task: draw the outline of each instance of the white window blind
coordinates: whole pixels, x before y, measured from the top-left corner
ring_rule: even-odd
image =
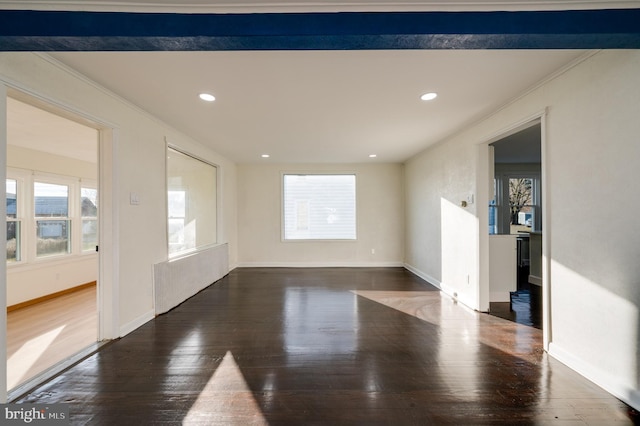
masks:
[[[354,174],[285,174],[283,182],[284,221],[284,240],[356,240],[356,180]]]
[[[177,150],[168,147],[167,166],[167,199],[168,253],[170,258],[212,245],[217,242],[217,167]]]

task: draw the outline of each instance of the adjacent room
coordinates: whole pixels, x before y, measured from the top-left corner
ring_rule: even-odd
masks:
[[[97,341],[97,294],[96,289],[98,272],[97,161],[98,132],[94,129],[22,101],[9,97],[7,101],[7,179],[7,351],[8,389],[16,388],[60,362],[64,361]]]

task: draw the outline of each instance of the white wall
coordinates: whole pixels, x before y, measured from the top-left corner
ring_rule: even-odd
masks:
[[[35,53],[4,53],[0,54],[0,81],[89,118],[114,129],[114,167],[110,176],[115,186],[113,192],[114,204],[108,207],[115,213],[113,232],[118,243],[114,250],[115,285],[117,298],[115,305],[119,307],[115,320],[124,334],[153,316],[153,265],[167,260],[165,189],[165,156],[166,138],[181,149],[220,166],[221,180],[221,242],[229,242],[229,263],[234,264],[237,260],[237,250],[235,222],[235,164],[210,150],[76,74]],[[129,204],[131,191],[138,194],[140,202],[137,206]]]
[[[465,215],[450,208],[462,231],[456,234],[447,229],[442,208],[443,200],[454,202],[476,186],[474,179],[484,173],[482,144],[510,126],[547,108],[544,160],[547,181],[543,190],[548,214],[543,227],[548,239],[551,323],[548,331],[550,353],[635,407],[640,407],[640,243],[640,223],[635,216],[640,210],[640,199],[634,189],[640,178],[640,121],[637,114],[640,109],[640,50],[599,52],[480,122],[417,156],[406,164],[407,210],[407,238],[406,261],[413,269],[442,282],[449,293],[456,292],[474,308],[480,307],[477,279],[467,286],[457,276],[449,276],[445,271],[457,267],[469,272],[475,268],[474,261],[481,256],[473,216],[480,217],[485,204],[471,206]],[[454,235],[455,241],[443,243],[445,234]],[[457,252],[446,248],[451,245],[458,247]]]
[[[238,166],[238,192],[239,244],[241,248],[239,260],[241,266],[401,266],[403,257],[403,232],[404,226],[403,207],[402,164],[359,164],[329,165],[269,164],[265,165],[247,164]],[[281,237],[282,172],[354,172],[356,176],[357,220],[357,241],[342,241],[310,242],[306,241],[284,242]]]
[[[472,307],[477,308],[477,262],[475,258],[477,244],[477,235],[476,202],[462,208],[462,201],[467,201],[469,196],[475,193],[475,153],[472,147],[461,146],[458,142],[438,145],[408,162],[405,169],[406,183],[406,237],[405,262],[408,268],[461,301]]]

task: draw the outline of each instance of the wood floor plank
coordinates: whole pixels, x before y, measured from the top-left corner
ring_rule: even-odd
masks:
[[[545,424],[562,425],[633,424],[637,417],[635,411],[541,351],[541,330],[468,310],[403,268],[345,268],[335,269],[239,268],[165,315],[160,316],[121,339],[101,348],[98,352],[22,398],[19,402],[69,403],[72,424],[257,424],[323,424],[518,425]]]
[[[8,312],[7,317],[7,388],[11,389],[97,341],[97,320],[96,287],[92,286],[32,305]]]

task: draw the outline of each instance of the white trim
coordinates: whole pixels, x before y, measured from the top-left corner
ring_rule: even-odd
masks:
[[[551,298],[551,277],[550,273],[551,251],[551,231],[550,220],[552,211],[550,202],[551,184],[549,176],[549,163],[547,141],[547,120],[548,108],[545,108],[540,118],[541,126],[541,181],[540,185],[541,191],[541,197],[540,201],[542,204],[541,214],[542,236],[542,282],[540,283],[542,296],[542,319],[543,341],[543,348],[548,351],[552,338],[552,314],[550,298]]]
[[[599,369],[597,367],[585,362],[568,351],[562,348],[555,343],[551,342],[548,347],[548,353],[556,359],[613,395],[627,404],[637,409],[640,409],[640,392],[632,387],[620,382],[617,377]]]
[[[529,275],[528,278],[528,282],[535,285],[542,286],[543,279],[540,277],[532,275]]]
[[[282,268],[349,268],[374,267],[405,267],[404,263],[400,261],[376,262],[364,262],[360,261],[350,262],[331,261],[313,262],[288,262],[238,262],[237,267],[242,268],[256,267],[275,268],[281,267]]]
[[[483,145],[481,144],[476,147],[476,154],[477,158],[476,167],[476,200],[477,206],[488,206],[484,208],[476,208],[476,214],[477,218],[476,227],[478,236],[477,241],[475,257],[476,263],[477,306],[479,311],[489,312],[491,298],[490,291],[490,272],[489,263],[490,259],[489,218],[488,207],[489,201],[492,197],[493,187],[493,177],[494,161],[493,148],[489,144]]]
[[[0,308],[0,344],[0,348],[7,348],[7,315],[5,307],[7,306],[7,278],[6,249],[0,250]],[[7,88],[0,80],[0,172],[2,177],[2,181],[6,181],[7,157],[7,121]],[[5,403],[7,400],[7,350],[0,350],[0,403]],[[3,226],[6,230],[6,201],[0,204],[0,218],[2,216]],[[0,232],[0,247],[6,247],[6,231]],[[0,198],[6,199],[6,185],[0,185]]]
[[[440,280],[436,279],[428,274],[406,263],[404,263],[404,267],[408,270],[429,283],[440,290],[442,290],[442,284]]]
[[[404,266],[406,269],[415,274],[426,281],[430,284],[437,288],[443,293],[449,297],[455,302],[460,302],[468,308],[476,311],[479,310],[474,307],[474,300],[468,297],[459,297],[456,289],[447,285],[439,280],[420,270],[410,265],[405,263]]]
[[[117,156],[119,129],[106,127],[99,131],[98,181],[99,185],[98,191],[99,199],[98,207],[99,227],[99,268],[97,292],[99,311],[98,340],[114,339],[118,337],[119,323],[119,224],[118,178],[119,174],[117,170],[118,164],[115,160]]]
[[[128,323],[121,326],[119,332],[119,337],[123,337],[155,318],[155,311],[156,310],[152,309],[141,315]]]
[[[568,0],[561,1],[549,0],[503,1],[495,0],[473,1],[468,0],[424,1],[377,2],[352,0],[348,2],[332,1],[293,2],[277,1],[258,3],[254,1],[208,3],[204,4],[196,0],[178,4],[174,2],[170,3],[158,0],[154,2],[77,0],[56,1],[50,0],[36,0],[22,1],[0,0],[0,9],[60,10],[126,12],[189,13],[236,13],[313,12],[376,11],[505,11],[588,9],[617,9],[638,7],[634,0],[603,1],[599,0]]]
[[[8,87],[8,96],[19,101],[23,102],[86,126],[99,130],[103,128],[116,128],[114,124],[98,118],[78,109],[73,105],[50,98],[35,91],[19,82],[0,74],[0,81],[4,81]],[[76,77],[81,76],[76,71],[74,74],[70,68],[66,68],[59,63],[53,62],[53,58],[43,54],[33,53],[32,54],[57,66],[62,70]],[[79,78],[80,80],[86,83],[88,82],[87,77]]]
[[[38,374],[27,381],[10,390],[8,397],[8,401],[13,401],[23,396],[28,392],[48,381],[68,368],[90,356],[99,350],[105,343],[96,342],[92,344],[84,349],[73,355],[57,363]]]

